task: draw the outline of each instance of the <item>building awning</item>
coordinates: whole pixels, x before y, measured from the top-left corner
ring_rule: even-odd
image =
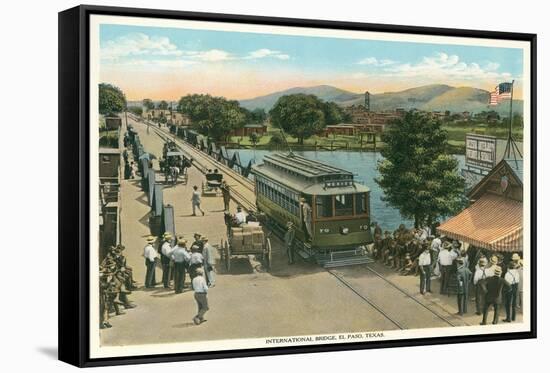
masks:
[[[523,206],[522,202],[487,193],[480,197],[477,201],[457,215],[441,224],[436,230],[441,234],[468,243],[472,245],[494,251],[505,252],[518,252],[523,251]]]

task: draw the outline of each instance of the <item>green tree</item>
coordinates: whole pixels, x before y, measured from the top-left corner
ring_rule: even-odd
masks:
[[[319,132],[326,126],[324,110],[324,103],[314,95],[298,94],[293,94],[280,97],[270,112],[271,123],[275,126],[281,128],[291,135],[297,138],[300,145],[303,144],[304,140]]]
[[[512,124],[513,128],[517,128],[522,129],[524,125],[523,117],[522,115],[518,113],[514,113],[512,119],[513,117]]]
[[[157,108],[160,110],[168,110],[168,105],[167,101],[163,100],[159,102]]]
[[[143,106],[149,111],[149,110],[153,110],[155,107],[155,106],[152,100],[147,98],[142,101]]]
[[[282,133],[280,132],[275,132],[271,137],[269,141],[269,145],[277,148],[285,144],[285,140]]]
[[[326,125],[332,125],[347,122],[349,121],[348,115],[345,112],[340,106],[333,102],[325,102],[323,105],[323,109],[325,120]]]
[[[258,132],[253,132],[249,135],[249,139],[252,144],[253,144],[254,160],[256,159],[256,152],[255,154],[256,149],[256,145],[259,143],[262,136],[263,135],[256,133]]]
[[[247,121],[250,123],[259,124],[263,124],[267,119],[267,114],[264,109],[260,108],[257,108],[251,111],[248,111],[247,116]]]
[[[384,192],[383,200],[393,207],[398,208],[403,216],[409,219],[414,219],[416,228],[425,224],[431,225],[439,218],[454,214],[464,207],[465,201],[464,193],[465,187],[464,179],[458,174],[458,163],[456,159],[444,151],[447,144],[447,133],[441,127],[441,123],[425,114],[416,112],[408,112],[404,117],[393,122],[382,136],[382,140],[386,143],[386,147],[381,151],[385,159],[378,162],[379,177],[374,179]]]
[[[217,141],[223,139],[227,138],[231,130],[244,126],[246,118],[245,113],[237,101],[229,101],[222,97],[215,97],[208,95],[201,95],[195,94],[186,96],[181,98],[178,104],[177,110],[182,113],[188,115],[191,120],[193,128],[202,134],[210,137]]]
[[[99,113],[106,116],[115,115],[125,110],[126,106],[126,99],[124,94],[121,89],[117,87],[110,84],[102,83],[99,86]]]
[[[143,112],[143,108],[140,106],[133,106],[128,108],[128,110],[132,113],[138,116],[142,116]]]

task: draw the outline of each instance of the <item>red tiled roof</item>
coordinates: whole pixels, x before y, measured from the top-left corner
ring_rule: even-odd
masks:
[[[520,202],[492,194],[485,194],[474,203],[459,214],[442,223],[437,229],[439,233],[458,240],[466,242],[479,247],[491,250],[505,252],[514,252],[523,250],[523,204]]]

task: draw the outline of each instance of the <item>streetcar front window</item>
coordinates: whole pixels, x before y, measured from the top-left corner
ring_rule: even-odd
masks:
[[[351,194],[343,194],[341,195],[336,195],[335,198],[335,215],[338,216],[348,216],[353,215],[353,195]]]
[[[355,214],[358,215],[363,215],[368,213],[367,207],[368,199],[367,194],[365,193],[357,193],[355,199],[356,197]]]
[[[333,213],[332,196],[317,196],[316,199],[316,214],[317,218],[333,217]]]

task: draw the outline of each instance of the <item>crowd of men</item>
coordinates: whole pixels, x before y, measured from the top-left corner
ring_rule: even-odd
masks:
[[[123,254],[125,247],[121,245],[109,247],[105,257],[100,264],[100,281],[99,285],[100,295],[100,329],[113,327],[109,321],[111,314],[121,315],[125,314],[120,308],[129,309],[137,307],[129,301],[128,296],[132,291],[136,289],[136,283],[133,279],[133,272],[131,267],[127,265],[126,258]]]
[[[162,272],[162,284],[165,289],[173,289],[176,294],[181,294],[186,289],[192,289],[198,308],[197,313],[193,319],[194,323],[198,325],[205,321],[204,316],[208,309],[208,301],[207,297],[208,289],[215,286],[216,277],[215,266],[215,254],[216,250],[209,242],[208,238],[198,233],[194,233],[194,240],[190,246],[187,241],[182,235],[176,238],[169,232],[165,232],[159,245],[155,245],[157,239],[152,236],[147,237],[143,254],[146,266],[145,287],[149,289],[156,287],[157,283],[155,276],[155,268],[160,265]],[[189,273],[189,281],[186,285],[186,277]]]
[[[475,313],[482,316],[481,324],[485,326],[490,309],[494,310],[492,324],[498,324],[501,307],[504,305],[506,316],[503,322],[515,322],[517,308],[521,306],[522,292],[523,262],[518,253],[509,254],[495,253],[472,246],[466,247],[456,240],[451,240],[437,234],[432,235],[429,228],[408,229],[402,224],[394,232],[384,231],[375,222],[374,233],[374,244],[370,250],[373,257],[403,275],[412,275],[419,276],[419,286],[421,294],[432,293],[431,282],[433,278],[439,278],[440,282],[439,293],[447,295],[456,294],[458,315],[467,314],[471,293],[475,299]]]

